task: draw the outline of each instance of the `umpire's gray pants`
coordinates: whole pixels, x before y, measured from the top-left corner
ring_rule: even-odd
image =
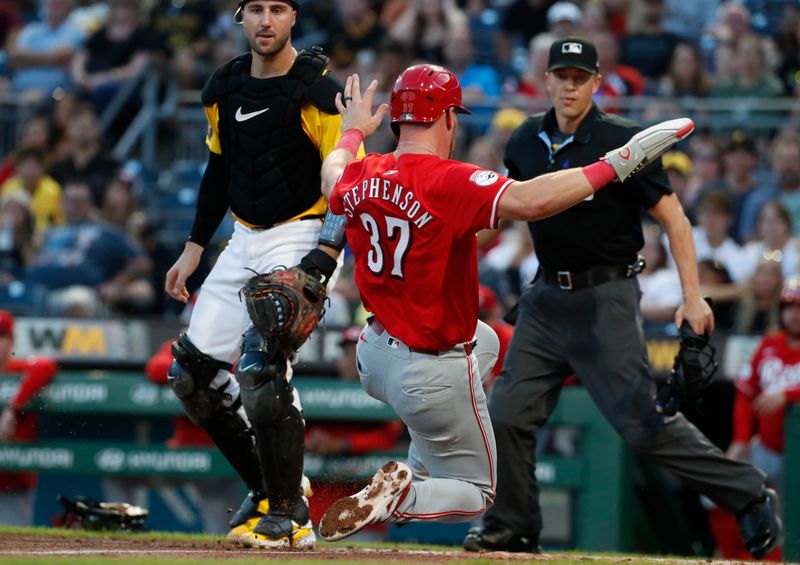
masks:
[[[495,503],[484,516],[484,525],[491,529],[505,529],[537,539],[542,527],[538,485],[534,473],[537,429],[545,424],[555,408],[564,379],[574,372],[609,422],[634,451],[660,464],[729,512],[738,512],[760,497],[765,475],[751,465],[729,459],[682,415],[666,418],[656,413],[654,406],[656,387],[650,372],[639,309],[639,289],[635,279],[623,279],[576,291],[562,290],[539,280],[524,291],[519,306],[519,315],[501,375],[495,383],[489,402],[489,409],[495,432],[498,456],[498,479]]]

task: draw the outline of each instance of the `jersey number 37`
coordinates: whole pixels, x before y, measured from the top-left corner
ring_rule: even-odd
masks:
[[[381,276],[384,272],[386,264],[385,258],[392,250],[387,248],[395,247],[391,254],[392,265],[390,272],[390,276],[397,279],[404,280],[404,263],[410,249],[412,237],[409,221],[393,217],[385,217],[385,225],[381,226],[381,222],[368,213],[360,213],[360,217],[362,224],[369,235],[371,248],[368,254],[367,261],[368,268],[377,276]]]

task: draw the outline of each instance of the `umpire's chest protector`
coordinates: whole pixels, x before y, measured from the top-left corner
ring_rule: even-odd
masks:
[[[323,76],[327,60],[321,56],[304,52],[285,76],[257,80],[250,75],[251,55],[247,54],[230,61],[218,69],[203,90],[202,97],[204,106],[218,105],[219,114],[219,133],[222,155],[226,163],[228,190],[231,209],[236,216],[253,225],[267,227],[301,214],[320,199],[320,152],[302,128],[301,113],[304,104],[312,103],[327,113],[335,113],[334,98],[337,86],[333,80]]]

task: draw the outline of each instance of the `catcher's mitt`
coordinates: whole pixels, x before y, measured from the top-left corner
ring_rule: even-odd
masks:
[[[143,508],[125,503],[119,503],[99,502],[92,498],[79,496],[73,501],[60,494],[56,499],[65,509],[61,522],[67,527],[73,527],[78,523],[84,530],[138,531],[144,531],[149,511]]]
[[[324,314],[324,302],[327,294],[325,285],[318,279],[310,275],[299,267],[295,266],[288,269],[277,269],[269,273],[256,275],[250,278],[240,292],[245,301],[250,318],[256,329],[281,352],[288,354],[295,352],[308,338]]]
[[[715,357],[716,351],[707,332],[702,335],[695,334],[688,322],[684,322],[681,326],[679,334],[680,346],[675,358],[672,372],[666,384],[660,391],[656,401],[656,409],[659,413],[670,416],[675,414],[678,410],[682,397],[695,401],[699,399],[698,393],[708,387],[711,383],[718,367]]]

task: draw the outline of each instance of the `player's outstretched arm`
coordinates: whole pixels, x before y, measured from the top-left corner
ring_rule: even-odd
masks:
[[[372,101],[378,83],[374,79],[362,96],[360,89],[360,79],[356,73],[347,78],[344,91],[344,96],[337,94],[335,103],[342,117],[341,129],[342,135],[340,140],[336,147],[325,159],[322,166],[322,193],[328,199],[334,186],[341,176],[347,164],[356,157],[360,145],[364,138],[373,134],[378,128],[384,116],[388,114],[390,107],[386,104],[381,104],[373,115],[372,110]]]
[[[695,129],[692,121],[686,117],[657,124],[634,135],[628,143],[609,152],[596,163],[585,167],[569,169],[546,174],[527,181],[512,183],[502,195],[498,204],[498,217],[516,220],[538,220],[558,213],[580,202],[613,181],[623,181],[656,159],[676,143],[689,135]]]

